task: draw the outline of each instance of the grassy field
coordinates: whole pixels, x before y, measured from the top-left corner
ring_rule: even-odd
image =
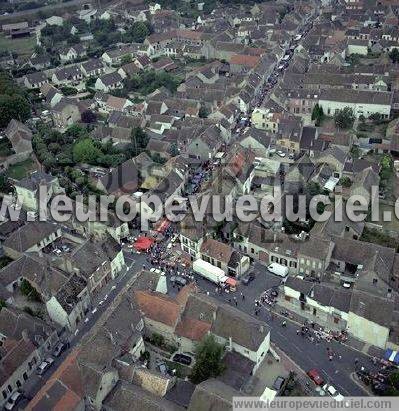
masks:
[[[15,52],[19,55],[30,55],[33,51],[36,44],[36,40],[35,36],[17,39],[13,39],[7,38],[3,35],[0,35],[0,52],[11,51]]]
[[[8,168],[8,176],[13,179],[20,180],[27,176],[30,173],[36,169],[36,164],[30,159],[25,160],[25,161],[12,165]]]

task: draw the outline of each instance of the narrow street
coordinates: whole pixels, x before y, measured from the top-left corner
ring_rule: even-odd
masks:
[[[332,384],[345,396],[356,396],[369,395],[351,378],[355,370],[355,358],[359,359],[359,364],[369,369],[372,365],[369,356],[350,347],[335,341],[328,343],[324,341],[317,343],[312,343],[306,338],[299,336],[296,332],[299,327],[297,323],[287,320],[287,325],[282,327],[282,321],[286,318],[279,315],[278,311],[272,315],[269,310],[263,307],[257,317],[265,321],[271,328],[271,342],[284,352],[305,372],[312,368],[316,368],[324,378],[325,382]],[[237,308],[255,317],[255,300],[259,300],[261,293],[272,287],[279,285],[281,279],[267,271],[265,267],[255,262],[253,269],[257,277],[247,286],[240,285],[237,292],[232,295],[228,294],[217,294],[213,283],[196,275],[195,278],[199,288],[218,300],[233,305],[235,301],[229,302],[229,298],[233,298],[233,295],[237,298]],[[334,361],[329,361],[327,347],[335,353]],[[169,285],[169,290],[174,293],[178,291]],[[244,295],[244,301],[240,295],[241,291]]]
[[[19,407],[22,411],[27,404],[29,399],[33,398],[40,389],[50,378],[64,360],[80,343],[83,338],[90,333],[100,318],[122,290],[126,287],[126,285],[136,277],[142,267],[142,265],[146,260],[146,255],[134,254],[126,250],[124,252],[127,269],[120,274],[113,282],[109,283],[93,303],[91,310],[87,313],[87,317],[81,322],[75,334],[65,333],[62,339],[64,341],[69,341],[69,348],[64,351],[59,357],[53,357],[55,361],[51,367],[41,376],[34,373],[30,376],[25,385],[24,390],[25,399],[19,403]]]

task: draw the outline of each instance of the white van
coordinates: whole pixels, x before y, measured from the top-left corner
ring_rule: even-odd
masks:
[[[273,263],[268,266],[267,267],[268,271],[276,275],[284,278],[287,277],[289,270],[289,268],[280,264],[276,263]]]

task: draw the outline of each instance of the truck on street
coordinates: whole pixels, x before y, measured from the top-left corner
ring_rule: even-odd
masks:
[[[210,281],[218,285],[223,283],[229,278],[225,274],[223,270],[201,259],[198,259],[193,262],[193,269],[194,271]]]

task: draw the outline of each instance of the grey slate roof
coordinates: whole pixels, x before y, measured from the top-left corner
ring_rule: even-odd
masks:
[[[20,252],[24,252],[42,240],[58,230],[58,226],[49,222],[29,222],[14,232],[5,240],[4,245],[5,246]]]

